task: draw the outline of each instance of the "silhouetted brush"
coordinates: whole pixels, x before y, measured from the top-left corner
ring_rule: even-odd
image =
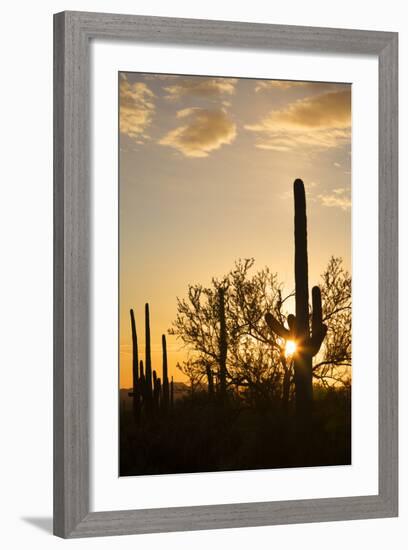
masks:
[[[312,326],[310,331],[308,273],[307,230],[306,199],[304,185],[301,179],[297,179],[294,183],[295,227],[295,300],[296,316],[289,315],[287,320],[289,329],[285,327],[268,312],[264,317],[271,331],[286,340],[294,339],[296,345],[296,350],[294,354],[294,365],[296,400],[296,407],[297,413],[304,423],[309,423],[313,398],[313,375],[312,362],[313,358],[319,351],[324,338],[327,332],[327,328],[322,321],[321,291],[316,285],[312,290]]]
[[[170,392],[170,404],[173,409],[174,403],[174,385],[173,376],[171,377]]]

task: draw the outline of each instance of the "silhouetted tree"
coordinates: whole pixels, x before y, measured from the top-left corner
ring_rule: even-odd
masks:
[[[202,386],[202,381],[205,375],[205,373],[202,368],[202,366],[199,359],[195,360],[190,358],[181,363],[177,363],[176,366],[189,380],[190,384],[191,396],[195,394],[196,390]]]
[[[227,341],[228,337],[228,328],[227,324],[228,314],[228,302],[227,279],[220,281],[213,279],[211,287],[206,288],[201,285],[189,285],[187,299],[177,299],[177,317],[168,333],[177,336],[182,340],[184,345],[195,353],[194,367],[202,376],[206,375],[208,379],[217,376],[218,384],[222,384],[226,388],[228,377],[227,367],[228,359]],[[189,362],[184,368],[192,368]]]
[[[219,390],[220,378],[220,352],[219,287],[225,288],[225,330],[228,343],[226,358],[226,386],[238,392],[244,400],[252,402],[269,399],[280,400],[283,408],[287,411],[294,394],[294,378],[293,357],[286,354],[285,339],[269,330],[264,320],[265,313],[272,312],[276,320],[288,331],[292,330],[287,320],[295,317],[289,313],[294,307],[294,292],[283,293],[283,287],[276,274],[266,267],[253,273],[254,259],[238,260],[233,269],[220,281],[214,279],[209,287],[191,285],[188,290],[187,298],[179,300],[177,317],[170,332],[182,341],[190,356],[186,363],[179,365],[180,370],[187,375],[194,389],[207,382],[209,392]],[[313,377],[324,386],[342,383],[347,384],[350,380],[351,350],[351,276],[343,269],[341,258],[331,258],[321,280],[322,320],[329,328],[320,351],[313,359]],[[313,314],[309,311],[310,322],[313,326]],[[216,381],[212,387],[210,381]]]
[[[170,333],[179,337],[194,357],[183,369],[194,370],[201,380],[206,376],[209,392],[213,392],[213,378],[216,382],[215,388],[222,392],[221,386],[247,389],[253,396],[271,394],[271,386],[276,394],[280,392],[283,380],[282,369],[286,372],[287,387],[289,385],[291,366],[284,353],[284,343],[270,333],[264,321],[264,313],[272,308],[278,316],[282,316],[282,308],[289,296],[282,300],[281,286],[277,281],[277,276],[266,268],[252,275],[249,273],[254,264],[253,258],[236,262],[234,269],[220,281],[213,279],[211,287],[206,288],[201,285],[191,285],[188,290],[188,298],[178,301],[178,314]],[[220,296],[222,296],[222,307],[220,307]]]

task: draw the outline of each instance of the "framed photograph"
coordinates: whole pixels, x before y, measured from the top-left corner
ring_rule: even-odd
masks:
[[[54,534],[65,538],[387,517],[398,515],[397,426],[397,200],[398,94],[396,33],[74,12],[54,15],[54,254]]]

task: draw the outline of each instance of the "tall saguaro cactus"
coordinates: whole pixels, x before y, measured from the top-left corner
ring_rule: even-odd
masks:
[[[162,347],[163,369],[162,377],[163,381],[162,383],[163,403],[163,409],[167,409],[169,405],[169,386],[168,371],[167,350],[166,337],[163,333],[162,338]]]
[[[313,398],[313,375],[312,364],[313,358],[319,351],[328,328],[322,323],[322,316],[321,293],[319,287],[315,286],[312,290],[312,325],[310,330],[309,307],[308,268],[306,200],[304,184],[302,180],[296,179],[294,183],[295,229],[295,304],[296,316],[288,315],[288,330],[268,312],[265,317],[266,322],[271,330],[279,336],[287,340],[292,339],[296,342],[296,350],[294,356],[294,366],[296,401],[296,412],[304,427],[310,421]]]
[[[151,350],[150,329],[150,320],[149,305],[147,302],[145,305],[145,359],[146,381],[146,394],[148,401],[152,402],[151,401],[153,397],[152,376]]]

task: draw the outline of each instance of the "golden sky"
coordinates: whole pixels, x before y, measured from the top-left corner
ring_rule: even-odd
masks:
[[[256,258],[255,269],[269,266],[290,291],[294,287],[293,212],[292,185],[297,176],[304,180],[307,194],[309,250],[309,285],[316,284],[331,255],[342,256],[346,270],[351,271],[351,85],[345,84],[124,73],[119,73],[120,99],[119,123],[120,131],[120,214],[120,387],[131,387],[131,341],[129,309],[134,307],[138,329],[139,349],[144,351],[144,303],[150,303],[153,367],[161,373],[161,335],[166,333],[176,315],[176,297],[185,297],[188,284],[208,284],[213,276],[221,276],[229,271],[238,258]],[[167,336],[169,375],[180,381],[185,378],[174,366],[187,355],[174,336]]]

